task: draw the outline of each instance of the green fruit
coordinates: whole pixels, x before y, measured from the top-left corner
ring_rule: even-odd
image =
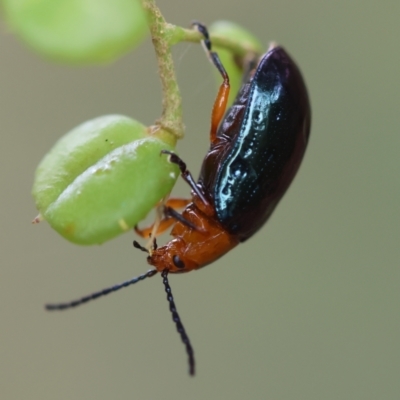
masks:
[[[3,0],[4,15],[7,21],[16,34],[22,38],[30,47],[46,56],[59,61],[78,63],[95,63],[112,61],[128,51],[142,40],[147,31],[146,17],[139,0]]]
[[[131,228],[143,219],[156,203],[170,192],[179,174],[177,166],[168,162],[166,156],[160,154],[161,150],[173,150],[172,146],[155,137],[149,136],[145,126],[129,118],[116,115],[101,117],[83,124],[61,138],[40,164],[36,172],[33,190],[33,195],[42,218],[46,219],[52,227],[64,237],[77,244],[100,244]]]

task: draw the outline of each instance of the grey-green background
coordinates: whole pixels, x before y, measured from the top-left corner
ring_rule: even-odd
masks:
[[[33,227],[30,223],[36,212],[30,193],[34,170],[41,158],[63,133],[86,120],[109,113],[129,114],[149,125],[160,115],[160,88],[153,51],[149,39],[136,51],[110,66],[77,68],[53,64],[34,55],[4,29],[0,37],[1,216],[0,343],[0,399],[293,399],[400,399],[400,239],[400,155],[400,1],[274,1],[250,0],[235,2],[219,0],[187,1],[159,0],[160,7],[169,21],[186,27],[193,18],[209,23],[217,19],[233,20],[251,29],[266,45],[273,39],[284,45],[300,65],[308,85],[312,101],[313,119],[310,145],[297,178],[267,225],[252,239],[201,271],[170,278],[177,305],[196,351],[197,377],[188,378],[185,352],[170,317],[160,276],[71,312],[47,314],[43,309],[44,302],[69,300],[146,271],[145,255],[132,248],[133,234],[126,234],[102,246],[78,247],[63,240],[45,223]],[[182,88],[187,135],[178,150],[196,176],[208,145],[209,114],[216,91],[212,68],[198,45],[182,44],[175,49],[177,71]],[[190,190],[180,183],[175,193],[186,196]]]

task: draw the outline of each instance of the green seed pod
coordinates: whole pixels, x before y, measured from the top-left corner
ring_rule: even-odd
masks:
[[[139,0],[55,0],[2,0],[2,10],[5,18],[13,31],[17,35],[28,45],[39,53],[58,61],[73,63],[91,63],[110,62],[118,58],[140,43],[147,33],[147,24],[145,12],[142,8]]]
[[[131,228],[144,218],[160,199],[170,192],[179,174],[177,166],[169,163],[166,156],[160,155],[161,150],[173,150],[172,146],[157,138],[147,134],[147,127],[127,117],[113,115],[98,118],[80,125],[62,138],[44,158],[37,169],[34,182],[33,193],[41,217],[47,220],[52,227],[64,237],[77,244],[100,244]]]
[[[230,41],[234,41],[242,48],[248,49],[248,54],[262,54],[263,48],[259,40],[249,32],[240,26],[232,22],[226,21],[216,21],[209,27],[209,31],[212,36],[229,39]],[[230,79],[230,83],[231,87],[228,105],[231,105],[241,85],[243,72],[242,67],[243,58],[236,55],[224,48],[214,45],[215,52],[217,51],[222,63],[227,71]],[[218,73],[218,82],[220,83],[221,79]]]

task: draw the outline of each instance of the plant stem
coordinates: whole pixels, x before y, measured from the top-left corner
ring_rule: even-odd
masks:
[[[171,25],[167,24],[160,11],[153,0],[142,0],[142,5],[148,16],[148,21],[153,44],[156,54],[162,87],[163,96],[162,105],[163,109],[161,118],[156,122],[164,131],[168,131],[173,137],[169,141],[175,141],[184,137],[184,129],[182,117],[182,100],[175,73],[174,65],[171,50],[170,38],[171,34]]]

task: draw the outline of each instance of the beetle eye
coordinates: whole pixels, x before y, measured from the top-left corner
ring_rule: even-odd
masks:
[[[178,255],[174,255],[172,259],[173,261],[173,262],[177,268],[181,269],[185,268],[185,265],[183,261],[182,261]]]

